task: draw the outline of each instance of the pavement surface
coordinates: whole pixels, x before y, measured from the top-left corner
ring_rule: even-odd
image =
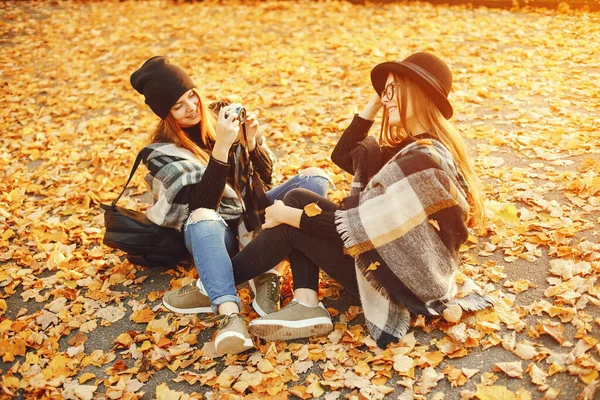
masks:
[[[5,182],[1,221],[17,233],[27,217],[34,225],[36,205],[46,210],[43,218],[60,215],[64,230],[82,253],[81,261],[104,269],[118,261],[104,248],[101,258],[93,255],[100,247],[101,232],[76,233],[84,227],[101,228],[101,216],[97,210],[79,226],[68,226],[70,214],[53,198],[70,199],[54,182],[68,182],[73,195],[95,203],[112,198],[117,193],[131,162],[153,119],[126,81],[134,67],[152,54],[168,54],[187,67],[200,64],[194,74],[203,91],[226,97],[237,88],[245,103],[260,109],[269,140],[282,163],[281,179],[303,166],[317,164],[338,175],[328,160],[331,147],[357,106],[369,97],[368,72],[373,63],[422,49],[440,53],[451,62],[455,76],[454,99],[459,105],[453,121],[466,133],[489,199],[535,213],[565,212],[564,228],[581,219],[586,228],[530,250],[528,246],[493,229],[472,246],[464,261],[475,268],[502,266],[499,280],[486,280],[486,291],[493,287],[514,300],[514,309],[523,309],[546,298],[551,260],[557,259],[556,242],[575,249],[581,243],[598,244],[600,213],[597,192],[581,200],[577,198],[589,188],[577,191],[566,183],[577,182],[574,175],[589,176],[589,166],[600,161],[600,97],[597,92],[600,75],[600,15],[592,12],[503,10],[425,4],[269,3],[244,4],[207,2],[175,4],[166,2],[116,3],[15,3],[0,4],[0,83],[8,94],[2,102],[2,150],[0,176]],[[129,320],[138,301],[151,298],[146,307],[159,313],[160,295],[185,274],[183,269],[175,272],[165,269],[133,269],[134,279],[146,277],[141,283],[115,284],[111,290],[121,292],[125,317],[87,332],[86,352],[114,350],[114,340],[125,331],[143,331],[146,326]],[[449,399],[471,398],[484,373],[491,373],[495,363],[521,360],[499,345],[487,348],[475,347],[464,357],[444,360],[435,370],[441,371],[449,365],[481,371],[463,386],[454,388],[446,378],[422,398]],[[0,273],[15,265],[24,270],[28,289],[63,284],[56,270],[35,271],[13,248],[36,246],[33,231],[28,238],[16,237],[2,249]],[[591,388],[598,382],[597,374],[589,386],[577,373],[561,372],[546,378],[547,386],[556,390],[558,399],[600,398]],[[219,399],[213,387],[172,381],[180,372],[165,368],[155,372],[143,386],[144,398],[156,398],[156,388],[165,381],[172,390]],[[12,293],[0,290],[7,307],[0,320],[14,320],[41,312],[49,301],[24,300],[24,282]],[[558,318],[527,314],[522,319],[528,327],[517,335],[517,341],[528,340],[556,355],[573,349],[559,344],[550,335],[527,336],[542,320]],[[514,392],[525,388],[524,398],[551,398],[528,378],[516,379],[495,371],[496,383]],[[64,128],[64,147],[55,144],[50,156],[41,149],[38,157],[22,150]],[[37,184],[50,190],[27,189],[32,193],[19,207],[7,197],[10,191],[27,186],[27,179],[48,174],[48,179]],[[356,302],[342,290],[338,298],[324,298],[325,305],[338,310],[337,323]],[[600,311],[593,301],[582,311],[590,325],[588,336],[599,339]],[[418,343],[424,345],[443,339],[444,331],[413,328]],[[394,389],[384,398],[413,398],[395,373],[387,384]],[[0,398],[40,398],[40,393],[12,392],[4,385]],[[564,335],[572,345],[578,341],[576,324],[564,323]],[[0,361],[0,375],[4,375],[27,358],[20,356],[13,361]],[[113,363],[79,370],[102,378]],[[213,366],[218,374],[237,360],[220,357]],[[506,283],[528,280],[529,289],[517,294]],[[60,338],[57,351],[66,351],[77,330]],[[324,362],[317,362],[299,378],[323,373]],[[215,329],[209,328],[199,332],[198,347],[211,339]],[[348,183],[342,176],[332,197],[341,197]],[[140,178],[132,197],[147,201]],[[341,389],[341,396],[360,398],[357,390]],[[307,135],[303,127],[319,125],[318,135]],[[600,354],[597,347],[588,350],[597,367]],[[110,398],[101,383],[94,398]],[[49,258],[52,253],[43,241],[37,248]],[[591,258],[594,271],[587,277],[597,278],[598,260]],[[73,165],[69,167],[60,160],[60,148]],[[558,226],[542,232],[562,236]],[[498,337],[515,332],[503,325]],[[115,182],[111,185],[92,175],[97,173]],[[502,239],[492,251],[490,236]],[[361,314],[348,325],[364,324]],[[101,135],[108,135],[112,144],[104,146]],[[15,280],[0,281],[5,288]]]

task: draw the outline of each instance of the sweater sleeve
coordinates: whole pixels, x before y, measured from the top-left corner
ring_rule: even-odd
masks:
[[[352,158],[352,151],[360,142],[366,138],[369,130],[373,124],[373,121],[364,119],[357,115],[355,115],[350,125],[346,129],[335,147],[331,155],[331,158],[334,163],[347,172],[353,175],[354,174]]]
[[[343,243],[340,235],[337,231],[335,223],[335,211],[322,211],[320,214],[310,217],[303,211],[300,223],[300,229],[310,235],[318,237],[332,244],[341,249],[343,249]]]
[[[223,163],[211,157],[204,173],[200,181],[193,185],[184,186],[176,195],[175,202],[180,203],[188,203],[190,211],[200,208],[207,208],[215,210],[217,209],[221,200],[225,187],[229,164]]]

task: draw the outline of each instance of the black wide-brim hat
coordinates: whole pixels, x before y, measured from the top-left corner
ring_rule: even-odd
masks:
[[[424,52],[418,52],[400,61],[394,61],[386,62],[376,65],[371,72],[371,78],[372,84],[377,93],[381,95],[385,87],[385,84],[390,73],[395,73],[401,76],[405,76],[415,82],[436,105],[446,119],[450,119],[453,114],[453,109],[447,98],[452,86],[452,74],[446,63],[434,55]]]

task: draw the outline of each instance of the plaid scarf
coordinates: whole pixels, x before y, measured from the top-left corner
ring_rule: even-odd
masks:
[[[153,204],[146,212],[148,219],[160,226],[171,227],[180,230],[190,214],[189,204],[175,202],[176,195],[183,187],[199,183],[206,168],[193,153],[172,143],[153,143],[142,149],[142,159],[148,168],[149,172],[145,177],[145,181],[149,184],[153,197]],[[233,188],[226,185],[221,203],[217,211],[225,220],[232,220],[240,217],[242,213],[242,204]]]
[[[456,166],[449,151],[438,141],[425,138],[406,145],[381,168],[381,149],[374,137],[369,136],[352,152],[355,174],[350,196],[357,200],[356,207],[336,211],[336,225],[344,243],[345,253],[354,257],[360,296],[367,325],[372,336],[381,348],[403,337],[410,325],[410,312],[427,316],[439,315],[448,304],[456,302],[468,310],[486,308],[492,301],[480,292],[458,300],[453,297],[459,292],[453,278],[459,262],[459,248],[469,236],[466,223],[469,207],[466,197],[468,186]]]

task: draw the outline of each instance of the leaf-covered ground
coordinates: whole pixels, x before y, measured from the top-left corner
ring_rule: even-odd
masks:
[[[174,3],[159,2],[37,3],[0,3],[0,358],[0,397],[92,399],[143,398],[300,398],[555,399],[594,399],[599,380],[600,228],[600,13],[571,12],[565,5],[557,11],[472,9],[421,4],[352,5],[344,2]],[[485,187],[489,219],[484,232],[474,232],[464,249],[462,273],[476,280],[497,302],[493,309],[428,321],[415,317],[412,331],[401,343],[380,351],[365,331],[358,304],[332,282],[323,282],[321,293],[334,316],[335,330],[330,336],[289,343],[258,343],[254,352],[213,359],[207,346],[215,328],[194,316],[176,316],[159,307],[163,291],[188,283],[196,274],[189,264],[174,270],[136,268],[102,245],[103,219],[97,204],[112,200],[123,185],[134,157],[157,121],[128,83],[130,74],[152,55],[163,54],[186,69],[209,100],[232,99],[259,113],[262,129],[279,157],[280,182],[304,166],[320,166],[329,172],[338,186],[330,193],[335,201],[347,194],[350,178],[331,163],[328,155],[344,127],[370,96],[369,71],[374,64],[422,50],[434,52],[450,63],[455,81],[451,97],[455,107],[454,121],[467,137]],[[147,191],[140,173],[123,205],[143,209]],[[249,319],[256,316],[249,307],[250,291],[244,286],[240,290]],[[290,295],[289,275],[283,290],[287,301]]]

